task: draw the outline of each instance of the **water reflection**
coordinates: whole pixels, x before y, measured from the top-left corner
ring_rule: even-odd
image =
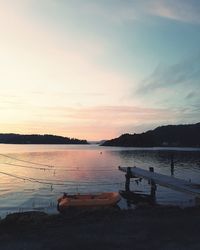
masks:
[[[147,169],[154,166],[154,170],[160,173],[171,175],[171,158],[172,152],[174,159],[174,176],[200,183],[200,151],[188,151],[154,150],[115,148],[94,146],[88,145],[89,146],[55,145],[0,145],[1,153],[13,157],[13,159],[0,155],[0,171],[9,174],[40,180],[40,182],[31,182],[26,179],[19,179],[6,175],[1,174],[0,183],[0,215],[4,214],[10,211],[37,209],[56,212],[56,199],[64,192],[72,193],[79,192],[83,193],[92,192],[113,191],[124,190],[125,178],[124,174],[118,170],[118,166],[135,166]],[[191,204],[191,197],[162,187],[158,187],[157,194],[157,202],[163,204],[179,204],[183,205],[188,202]],[[144,179],[138,183],[132,180],[130,186],[131,191],[137,192],[142,191],[145,195],[150,195],[150,187]],[[41,167],[40,163],[46,165],[45,170],[29,168],[32,167]],[[53,182],[52,186],[41,182]],[[14,158],[25,161],[25,162],[14,160]],[[31,164],[27,162],[34,162],[39,164]],[[57,183],[64,184],[66,185],[54,185]],[[48,169],[47,165],[53,167]]]

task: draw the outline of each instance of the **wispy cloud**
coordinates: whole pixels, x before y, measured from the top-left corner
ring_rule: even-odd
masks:
[[[193,23],[200,24],[200,14],[199,16],[200,10],[200,2],[195,0],[189,0],[191,1],[185,0],[153,0],[155,1],[151,1],[151,4],[149,9],[149,13],[152,13],[152,15],[156,15],[162,17],[179,21],[189,23]]]
[[[189,92],[186,96],[186,99],[192,99],[197,97],[198,95],[199,97],[199,93],[193,91]]]
[[[146,124],[158,124],[161,119],[164,123],[168,123],[172,116],[175,117],[175,112],[172,112],[166,109],[159,109],[144,108],[132,106],[107,106],[85,107],[73,108],[75,107],[41,107],[36,110],[32,106],[28,106],[27,109],[19,110],[19,119],[15,119],[18,115],[18,111],[16,108],[16,115],[14,118],[14,124],[11,117],[1,124],[1,132],[19,132],[19,130],[26,132],[33,131],[30,133],[51,133],[64,135],[74,137],[93,139],[112,138],[117,136],[122,133],[131,132],[129,133],[141,132],[145,125]],[[138,124],[143,124],[143,128],[139,128]],[[9,111],[7,111],[7,115],[9,116]],[[0,114],[4,111],[1,109]],[[37,126],[33,125],[37,122]],[[38,123],[38,118],[41,121]]]
[[[70,105],[73,103],[98,101],[102,103],[116,99],[123,90],[125,86],[122,86],[131,80],[124,74],[109,67],[105,66],[98,62],[107,54],[107,49],[102,40],[84,35],[74,35],[73,31],[68,26],[60,32],[60,23],[58,30],[50,25],[47,20],[37,18],[33,15],[27,15],[30,11],[32,1],[25,5],[26,1],[19,1],[19,7],[17,3],[14,9],[11,1],[2,1],[0,4],[0,36],[1,42],[0,53],[1,55],[0,60],[1,72],[0,77],[1,93],[8,93],[13,90],[19,95],[23,92],[29,92],[38,91],[45,93],[44,97],[36,100],[42,102],[50,96],[52,92],[61,92],[66,93],[65,105]],[[106,95],[113,90],[113,86],[116,91],[111,98]],[[29,101],[35,102],[35,99],[29,95]],[[59,103],[59,98],[55,97],[54,101]],[[48,1],[44,1],[43,4],[48,6]],[[41,4],[37,4],[38,9]],[[65,98],[61,98],[63,103]]]
[[[140,83],[139,87],[133,95],[141,100],[145,100],[150,106],[154,107],[156,106],[168,108],[168,109],[177,113],[177,122],[189,121],[194,122],[194,121],[198,122],[200,118],[200,114],[198,109],[196,107],[200,102],[200,95],[199,97],[200,89],[200,55],[198,52],[197,55],[191,57],[186,60],[180,62],[176,64],[169,66],[159,65],[151,75]]]
[[[200,10],[200,5],[199,1],[193,0],[188,1],[188,0],[136,0],[122,1],[118,0],[98,1],[89,1],[91,0],[81,1],[77,0],[73,3],[79,6],[78,11],[79,11],[91,14],[95,16],[99,16],[105,20],[116,23],[121,23],[129,21],[139,21],[149,16],[156,16],[187,23],[193,23],[200,24],[200,18],[199,14]]]
[[[129,20],[129,21],[133,20],[137,20],[139,15],[138,16],[139,12],[136,7],[135,9],[135,5],[133,2],[129,1],[124,1],[122,5],[122,2],[118,0],[114,1],[110,0],[112,1],[102,1],[101,3],[96,1],[88,3],[84,5],[83,10],[94,14],[103,17],[104,20],[108,20],[115,23],[121,23],[124,21]]]
[[[75,107],[42,107],[36,110],[30,106],[23,110],[24,117],[21,114],[17,120],[18,113],[16,109],[16,117],[14,117],[14,123],[11,117],[1,123],[1,132],[35,133],[51,133],[65,136],[99,140],[105,138],[107,139],[116,137],[124,133],[140,133],[146,130],[155,128],[161,124],[164,125],[182,123],[192,123],[196,119],[194,110],[188,109],[182,110],[180,113],[180,109],[149,108],[145,108],[134,106],[107,106],[85,107],[73,108]],[[10,113],[7,111],[8,117]],[[39,118],[41,122],[37,122]],[[0,114],[4,111],[1,110]],[[38,126],[35,126],[36,122]]]
[[[191,93],[191,89],[195,90],[199,89],[200,71],[200,53],[198,53],[198,54],[176,64],[175,64],[168,66],[163,65],[159,65],[152,74],[146,79],[141,82],[137,92],[139,94],[145,95],[151,93],[155,93],[155,91],[160,91],[165,90],[171,88],[176,88],[174,87],[179,86],[183,89],[185,86],[185,90],[188,94]]]
[[[71,1],[55,0],[28,1],[24,0],[1,0],[0,5],[0,38],[1,42],[0,51],[0,70],[1,100],[0,106],[1,132],[24,132],[53,133],[92,139],[111,138],[125,132],[143,132],[139,129],[164,124],[173,123],[184,120],[192,121],[198,118],[199,106],[200,55],[199,54],[184,61],[170,64],[174,59],[183,55],[188,42],[192,51],[198,48],[199,35],[195,33],[196,27],[190,34],[190,25],[185,25],[185,23],[199,24],[200,2],[192,0],[147,0],[75,0]],[[159,65],[155,71],[143,81],[139,82],[140,86],[130,101],[121,98],[127,96],[130,88],[137,88],[137,80],[155,67],[156,63],[164,60],[169,66]],[[186,40],[182,48],[172,56],[167,56],[171,51],[171,34],[179,30],[179,27],[184,27],[173,45],[175,49],[182,41],[184,34],[191,35],[191,39]],[[169,20],[175,20],[182,23],[171,33],[172,22]],[[161,42],[162,24],[169,31]],[[152,19],[152,26],[149,30],[149,23]]]

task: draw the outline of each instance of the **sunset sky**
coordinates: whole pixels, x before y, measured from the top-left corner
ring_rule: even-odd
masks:
[[[200,122],[200,1],[196,0],[0,0],[0,127],[0,133],[24,133],[28,134],[37,133],[42,134],[46,133],[91,140],[109,139],[118,136],[123,133],[139,133],[161,125]]]

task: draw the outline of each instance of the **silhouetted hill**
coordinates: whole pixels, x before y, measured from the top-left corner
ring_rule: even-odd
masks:
[[[153,130],[148,131],[144,133],[138,134],[124,134],[117,138],[104,142],[101,146],[111,146],[134,147],[159,147],[163,146],[170,147],[200,147],[200,123],[196,123],[198,124],[184,125],[174,125],[162,126],[157,128]]]
[[[0,134],[0,143],[13,144],[87,144],[89,143],[85,140],[80,140],[75,138],[71,138],[59,136],[44,134],[46,135],[38,135],[34,134],[30,135],[10,134]]]

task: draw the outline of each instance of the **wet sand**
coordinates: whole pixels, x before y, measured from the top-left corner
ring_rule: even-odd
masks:
[[[4,219],[0,221],[0,250],[50,250],[67,249],[72,250],[77,249],[81,250],[89,249],[93,250],[128,249],[186,249],[200,249],[200,208],[192,208],[182,209],[174,207],[149,207],[140,207],[135,210],[126,210],[122,211],[117,209],[85,210],[75,210],[68,211],[66,215],[48,215],[44,213],[36,212],[19,213],[9,215]]]

